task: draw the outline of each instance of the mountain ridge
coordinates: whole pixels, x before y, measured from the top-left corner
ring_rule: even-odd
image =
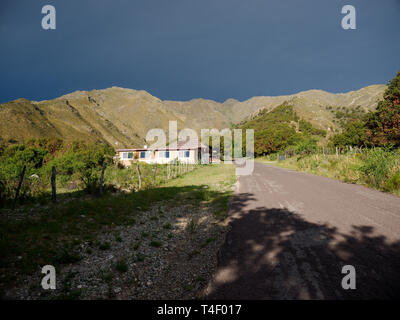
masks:
[[[323,90],[313,89],[289,95],[275,96],[255,96],[243,101],[230,98],[221,103],[210,99],[196,98],[186,101],[162,100],[152,95],[146,91],[113,86],[109,88],[90,90],[78,90],[50,100],[34,101],[22,98],[0,104],[0,139],[4,141],[21,142],[30,138],[50,137],[71,140],[104,141],[115,147],[141,146],[146,143],[145,138],[147,131],[152,128],[168,129],[168,120],[178,120],[178,129],[191,128],[198,131],[202,128],[215,128],[220,129],[232,126],[252,117],[263,109],[271,110],[282,103],[287,102],[291,104],[301,117],[309,121],[318,127],[326,129],[337,129],[337,125],[333,122],[332,114],[327,110],[326,106],[354,108],[360,106],[366,111],[375,109],[378,100],[382,99],[386,85],[371,85],[360,89],[342,93],[331,93]]]

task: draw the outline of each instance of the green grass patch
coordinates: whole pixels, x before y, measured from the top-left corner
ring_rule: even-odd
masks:
[[[159,248],[160,247],[162,246],[162,242],[158,240],[153,240],[150,242],[150,246]]]
[[[134,251],[135,250],[138,250],[141,244],[141,241],[138,241],[134,243],[132,247]]]
[[[118,271],[122,273],[124,273],[128,271],[128,265],[126,260],[124,259],[120,259],[116,262],[115,269]]]

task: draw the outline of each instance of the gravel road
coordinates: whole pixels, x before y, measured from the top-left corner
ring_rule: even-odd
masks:
[[[383,299],[400,298],[400,198],[361,186],[349,184],[327,178],[280,168],[255,162],[254,173],[249,176],[243,176],[238,180],[230,211],[231,229],[219,254],[218,268],[206,291],[207,299]],[[353,265],[356,272],[356,289],[343,289],[341,283],[346,274],[342,274],[343,265]]]

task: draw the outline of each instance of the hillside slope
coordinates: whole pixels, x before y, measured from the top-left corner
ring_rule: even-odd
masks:
[[[261,110],[265,108],[271,110],[285,102],[289,103],[301,117],[318,127],[328,130],[337,128],[337,124],[333,122],[334,118],[331,112],[326,109],[327,106],[338,107],[346,107],[351,109],[359,106],[366,111],[375,109],[377,102],[382,99],[386,85],[372,85],[356,91],[352,91],[345,93],[335,94],[320,90],[310,90],[287,96],[265,97],[263,96],[251,98],[243,102],[236,103],[232,110],[231,121],[237,123],[249,117],[254,117]]]
[[[141,146],[146,143],[145,138],[147,131],[152,128],[168,129],[168,120],[178,120],[178,129],[187,128],[198,130],[202,128],[225,128],[256,115],[262,109],[270,110],[286,101],[290,103],[301,117],[320,127],[325,129],[338,127],[333,121],[332,113],[327,110],[326,106],[345,106],[351,108],[359,106],[367,111],[375,108],[378,100],[381,99],[386,85],[373,85],[354,91],[342,94],[334,94],[319,90],[310,90],[287,96],[267,97],[254,97],[242,102],[233,99],[229,99],[223,103],[205,99],[195,99],[188,101],[163,101],[145,91],[113,87],[101,90],[83,91],[77,91],[55,99],[36,102],[22,99],[0,104],[0,139],[4,141],[16,141],[21,142],[29,138],[50,137],[62,138],[68,140],[105,141],[115,147],[122,147]]]

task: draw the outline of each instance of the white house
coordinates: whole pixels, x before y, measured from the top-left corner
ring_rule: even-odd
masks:
[[[201,161],[202,156],[209,157],[209,147],[201,143],[197,140],[190,140],[183,142],[179,142],[174,146],[169,146],[162,148],[155,148],[151,149],[146,147],[133,149],[117,149],[117,157],[121,163],[122,163],[126,166],[130,166],[134,161],[142,161],[148,163],[168,163],[177,160],[181,162],[193,164]]]

